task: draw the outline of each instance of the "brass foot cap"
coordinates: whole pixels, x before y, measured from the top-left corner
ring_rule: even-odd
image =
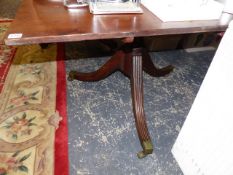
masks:
[[[153,151],[153,145],[151,141],[152,140],[147,140],[149,141],[145,141],[142,143],[143,151],[140,151],[137,155],[139,159],[141,159],[147,156],[147,155],[152,153]]]
[[[147,154],[146,154],[142,151],[141,151],[137,153],[137,157],[140,159],[141,159],[147,156]]]
[[[75,71],[71,71],[69,72],[68,81],[72,81],[76,78],[75,77],[76,72]]]
[[[151,154],[153,151],[153,145],[151,141],[152,140],[147,140],[149,141],[144,141],[142,144],[143,150],[145,154]]]

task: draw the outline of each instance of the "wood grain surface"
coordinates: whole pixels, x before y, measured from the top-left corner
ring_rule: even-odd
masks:
[[[142,14],[132,14],[110,15],[94,15],[89,12],[89,8],[87,7],[75,9],[67,9],[60,0],[55,1],[53,0],[23,0],[18,11],[15,19],[6,35],[5,43],[8,45],[19,45],[39,43],[66,42],[88,40],[118,38],[146,36],[177,34],[194,33],[202,32],[223,31],[227,28],[227,23],[222,23],[218,20],[200,21],[172,22],[163,22],[144,7],[142,6],[144,13]],[[22,34],[22,37],[18,38],[8,38],[9,34],[16,34]]]

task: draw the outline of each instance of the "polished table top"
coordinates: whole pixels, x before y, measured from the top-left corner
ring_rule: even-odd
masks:
[[[63,42],[100,39],[121,38],[128,37],[151,36],[160,35],[179,34],[203,32],[225,31],[228,23],[220,20],[173,22],[163,22],[144,7],[142,6],[144,13],[140,14],[102,15],[92,15],[87,7],[76,9],[68,9],[63,6],[63,2],[59,0],[23,0],[21,5],[17,13],[16,17],[7,33],[5,41],[6,45],[19,45],[39,43]],[[9,36],[9,34],[14,34]]]

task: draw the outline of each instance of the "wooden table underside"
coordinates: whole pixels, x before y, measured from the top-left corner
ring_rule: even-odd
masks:
[[[145,117],[143,103],[143,81],[142,72],[144,71],[150,75],[157,77],[167,75],[173,68],[171,65],[161,69],[156,68],[151,60],[149,55],[146,50],[135,45],[136,37],[177,34],[185,34],[192,33],[225,31],[227,24],[217,20],[203,21],[171,22],[163,23],[154,15],[142,6],[144,13],[140,14],[114,15],[94,15],[90,14],[88,8],[84,8],[69,10],[63,6],[62,1],[42,0],[24,0],[21,5],[18,11],[15,19],[7,33],[5,41],[6,45],[14,45],[37,44],[57,42],[66,42],[88,40],[123,38],[123,44],[115,54],[97,71],[90,73],[80,73],[72,70],[69,75],[69,80],[77,79],[83,81],[97,81],[106,77],[115,71],[119,70],[130,79],[131,84],[132,100],[135,121],[138,134],[143,150],[137,154],[141,158],[153,152],[153,145],[148,130]],[[23,34],[18,38],[8,38],[9,34]]]

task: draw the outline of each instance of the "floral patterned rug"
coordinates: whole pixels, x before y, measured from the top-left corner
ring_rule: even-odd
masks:
[[[0,175],[45,175],[62,174],[67,175],[67,168],[68,158],[64,156],[67,150],[67,141],[66,118],[59,117],[59,112],[66,116],[65,111],[64,103],[57,104],[58,99],[57,87],[63,87],[64,81],[64,77],[62,82],[57,81],[57,73],[62,74],[57,71],[57,66],[64,69],[64,64],[60,61],[55,61],[63,55],[59,54],[58,49],[63,47],[55,44],[49,45],[46,49],[42,49],[39,45],[35,45],[21,46],[17,48],[5,46],[2,41],[0,48],[0,77],[1,81],[0,106]],[[54,150],[62,146],[66,150],[58,150],[62,152],[63,163],[62,170],[58,168],[54,168],[59,162],[54,162],[55,154],[59,152]],[[7,29],[9,22],[2,22],[0,28],[0,42],[3,37],[3,34]],[[61,133],[60,129],[63,131],[62,136],[66,138],[59,140],[54,137],[59,137],[58,133]],[[58,126],[61,119],[62,121],[62,128]],[[60,107],[62,111],[56,111]],[[58,132],[54,132],[58,128]]]

